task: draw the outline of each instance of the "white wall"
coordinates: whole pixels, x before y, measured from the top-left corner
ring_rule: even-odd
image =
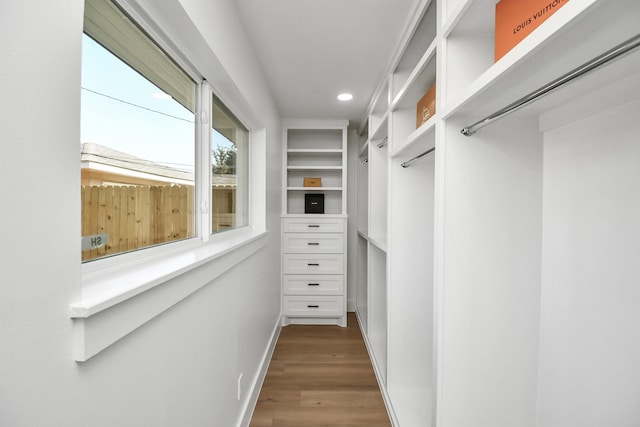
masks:
[[[357,168],[358,156],[358,138],[356,130],[350,128],[348,132],[347,155],[347,199],[348,229],[347,236],[348,240],[347,247],[347,311],[355,311],[356,307],[356,291],[357,271],[356,273],[358,236],[357,231],[358,224],[357,219],[357,180],[358,172]]]
[[[543,257],[539,401],[539,425],[547,427],[594,427],[605,426],[628,427],[640,425],[640,371],[637,364],[640,359],[640,262],[640,222],[640,141],[637,130],[640,113],[640,101],[635,101],[547,131],[544,137],[544,160]],[[597,106],[603,97],[595,97],[586,105]]]
[[[514,114],[501,120],[500,126],[488,126],[469,139],[458,131],[466,124],[462,121],[447,122],[446,132],[445,211],[444,285],[441,291],[442,328],[440,342],[441,419],[444,426],[478,426],[535,427],[538,360],[541,234],[542,230],[542,139],[537,130],[537,122]]]
[[[83,1],[53,2],[43,0],[26,2],[3,2],[0,8],[0,49],[3,53],[0,81],[3,96],[0,105],[0,192],[3,198],[0,221],[4,225],[0,249],[0,426],[232,426],[240,419],[243,403],[235,399],[238,372],[243,372],[246,386],[252,381],[279,314],[279,162],[268,162],[254,173],[265,176],[266,224],[271,231],[269,246],[85,363],[78,364],[71,359],[71,320],[67,312],[70,303],[80,296],[80,180],[79,165],[80,65]],[[218,57],[200,58],[205,74],[216,71],[218,76],[206,75],[211,82],[222,81],[222,90],[242,114],[246,113],[267,142],[261,149],[268,159],[279,159],[280,141],[279,118],[230,0],[200,1],[183,1],[186,10]],[[167,0],[156,6],[159,21],[163,21],[162,10],[182,10],[177,0]],[[189,282],[189,274],[173,280]]]
[[[406,168],[401,167],[401,163],[411,157],[393,158],[389,171],[391,186],[389,205],[390,224],[388,261],[389,265],[388,320],[388,342],[389,348],[388,387],[391,393],[396,389],[424,389],[432,387],[433,347],[433,272],[434,240],[434,156],[430,155]],[[428,410],[428,401],[421,408]]]

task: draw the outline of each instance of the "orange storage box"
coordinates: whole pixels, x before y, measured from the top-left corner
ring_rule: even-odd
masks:
[[[496,62],[522,40],[565,4],[570,0],[501,0],[496,4],[495,15],[495,60]]]
[[[416,128],[418,128],[436,113],[436,87],[434,83],[422,98],[418,101],[416,111]]]
[[[304,187],[321,187],[321,178],[317,178],[305,177],[304,180]]]

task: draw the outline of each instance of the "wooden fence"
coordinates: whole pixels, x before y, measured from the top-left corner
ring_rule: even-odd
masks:
[[[83,261],[163,243],[194,236],[194,187],[182,185],[152,186],[145,185],[134,186],[83,186],[81,191],[82,201],[82,236],[108,233],[108,243],[97,249],[86,250],[81,253]]]

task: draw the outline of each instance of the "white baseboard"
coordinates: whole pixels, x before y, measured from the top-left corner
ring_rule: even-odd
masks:
[[[362,328],[362,320],[359,312],[356,308],[355,312],[358,320],[358,324],[366,346],[374,371],[383,400],[390,420],[393,427],[398,427],[399,425],[392,403],[381,372],[379,371],[378,364],[375,358],[370,342],[366,333]]]
[[[246,400],[242,413],[243,414],[238,424],[238,427],[248,427],[255,409],[263,383],[279,336],[282,326],[282,316],[280,315],[277,320],[273,330],[269,344],[265,350],[258,372],[251,386],[251,392]]]

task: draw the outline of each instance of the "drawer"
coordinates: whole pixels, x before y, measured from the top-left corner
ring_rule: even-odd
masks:
[[[343,295],[344,291],[344,275],[284,275],[283,290],[284,295]]]
[[[287,316],[308,317],[338,317],[344,315],[344,300],[342,296],[285,296],[283,299],[283,315]]]
[[[285,253],[343,253],[344,249],[344,233],[283,233],[284,239],[283,245]]]
[[[344,218],[285,218],[283,224],[283,230],[285,233],[294,232],[312,233],[323,232],[333,232],[340,233],[344,232],[345,224]]]
[[[322,254],[284,254],[283,259],[283,274],[344,274],[344,255]]]

